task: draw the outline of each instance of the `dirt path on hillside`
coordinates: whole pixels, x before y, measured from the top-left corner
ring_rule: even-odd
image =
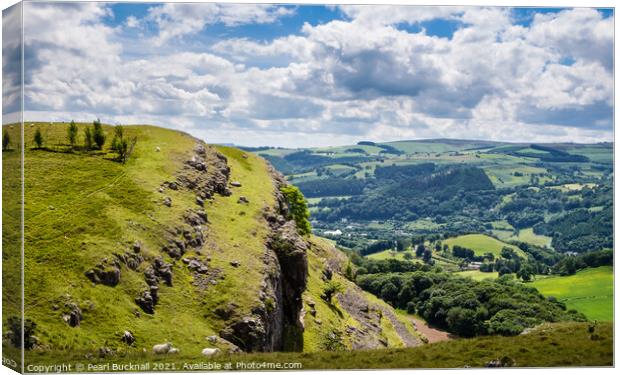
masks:
[[[387,308],[381,308],[383,315],[387,317],[396,331],[407,347],[413,347],[418,346],[422,344],[414,335],[410,333],[406,326],[396,317],[394,313]]]
[[[428,343],[432,343],[450,340],[450,339],[454,338],[448,332],[442,331],[431,327],[424,321],[418,318],[410,317],[410,318],[418,332],[419,332],[428,339]]]

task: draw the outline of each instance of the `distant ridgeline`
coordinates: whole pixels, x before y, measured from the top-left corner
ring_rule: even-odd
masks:
[[[561,252],[585,252],[612,247],[612,232],[613,152],[611,143],[583,144],[564,143],[544,144],[521,144],[471,140],[435,139],[381,143],[363,140],[354,145],[308,149],[258,148],[250,149],[267,159],[309,198],[315,229],[334,232],[338,229],[347,232],[336,239],[340,245],[361,251],[376,241],[386,240],[395,241],[402,237],[439,235],[445,237],[471,233],[482,233],[505,240],[518,241],[540,241],[531,245],[541,245],[547,238],[552,248]]]
[[[376,167],[374,177],[361,180],[349,180],[333,179],[303,182],[297,184],[308,197],[320,196],[353,195],[350,199],[337,201],[328,200],[318,206],[329,205],[330,210],[322,210],[313,214],[318,220],[335,221],[344,218],[352,218],[364,220],[384,220],[388,219],[411,220],[426,216],[447,215],[457,211],[489,209],[497,199],[489,199],[489,195],[494,196],[495,187],[482,169],[475,167],[453,165],[441,166],[431,163],[413,165]],[[332,181],[347,189],[339,192],[331,185]],[[354,189],[355,193],[343,194]]]
[[[518,156],[536,158],[544,162],[571,162],[584,163],[589,161],[588,157],[581,155],[577,155],[566,152],[559,149],[547,146],[533,144],[529,146],[530,150],[526,149],[525,150],[520,146],[515,146],[513,151],[507,148],[502,149],[502,153]]]

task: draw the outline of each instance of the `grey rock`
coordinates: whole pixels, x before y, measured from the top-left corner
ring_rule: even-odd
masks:
[[[120,281],[121,272],[118,266],[116,265],[107,268],[102,265],[97,265],[97,267],[92,269],[85,272],[85,276],[95,284],[101,284],[109,286],[116,286]]]
[[[238,181],[232,181],[230,184],[231,186],[236,187],[240,187],[243,185]]]
[[[198,144],[195,148],[194,150],[197,154],[205,156],[204,155],[206,154],[206,150],[204,146],[202,144]]]
[[[163,204],[168,207],[171,207],[172,203],[172,201],[170,197],[165,197],[163,201]]]

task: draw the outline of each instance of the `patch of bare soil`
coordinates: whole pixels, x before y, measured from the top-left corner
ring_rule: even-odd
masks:
[[[414,325],[417,331],[421,333],[425,337],[426,337],[429,343],[433,343],[437,342],[446,341],[455,338],[447,332],[439,330],[435,328],[430,327],[426,322],[418,318],[410,317],[410,318]]]

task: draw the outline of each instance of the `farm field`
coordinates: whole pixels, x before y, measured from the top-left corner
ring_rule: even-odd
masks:
[[[444,243],[448,245],[451,249],[455,245],[468,248],[474,251],[477,256],[481,256],[486,253],[490,253],[499,258],[502,248],[507,247],[513,249],[520,257],[526,257],[526,254],[516,246],[506,243],[489,236],[482,234],[469,234],[467,235],[459,236],[445,240]]]
[[[536,288],[542,293],[547,296],[553,296],[565,303],[568,309],[575,309],[585,314],[589,319],[603,321],[609,321],[613,320],[613,270],[611,266],[602,266],[604,267],[592,268],[579,271],[574,275],[566,276],[549,277],[531,282],[530,285]]]
[[[547,236],[539,235],[535,234],[532,228],[525,228],[518,231],[518,236],[511,236],[506,240],[515,240],[543,247],[551,248],[551,244],[552,238]]]
[[[479,281],[487,279],[494,279],[498,277],[498,272],[482,272],[478,270],[467,270],[469,271],[464,271],[456,272],[456,274],[464,277],[468,277],[473,279]]]
[[[403,251],[399,252],[392,250],[385,250],[380,252],[368,255],[367,258],[375,260],[381,260],[390,259],[405,260],[405,253],[409,253],[413,256],[415,256],[414,252],[407,250],[409,251]]]

